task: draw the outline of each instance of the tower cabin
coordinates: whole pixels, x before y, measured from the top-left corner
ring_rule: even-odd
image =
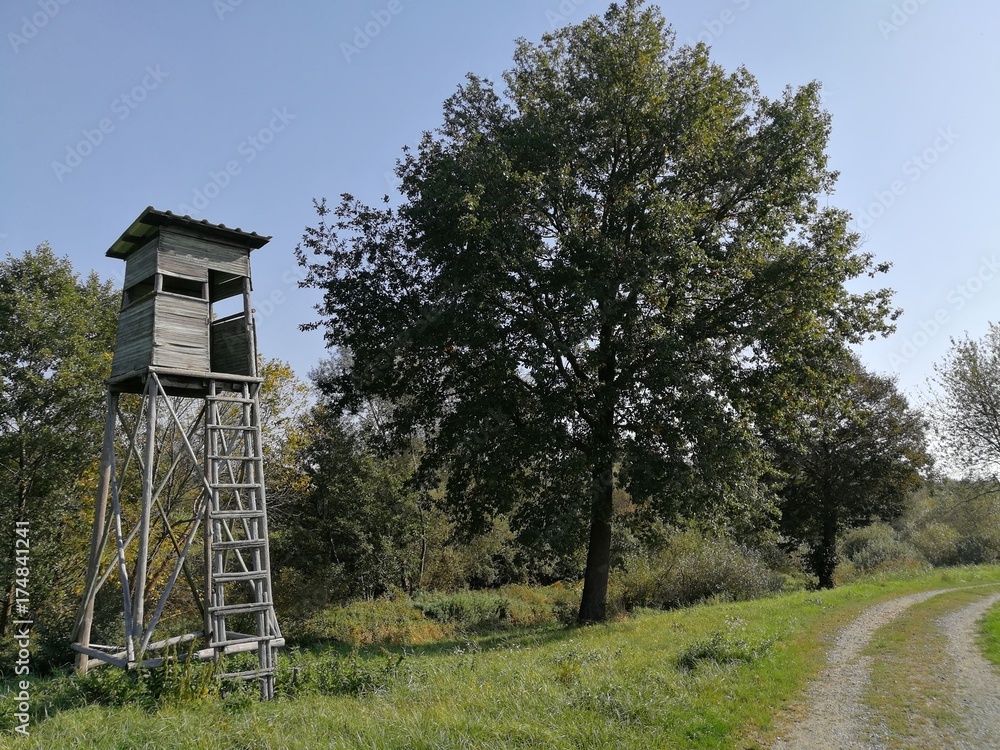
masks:
[[[244,382],[257,377],[255,330],[250,302],[251,282],[249,254],[272,238],[147,207],[105,254],[125,261],[126,267],[110,385],[119,392],[142,392],[147,371],[154,370],[170,393],[194,397],[204,396],[209,381]],[[219,304],[238,296],[242,299],[224,305]]]

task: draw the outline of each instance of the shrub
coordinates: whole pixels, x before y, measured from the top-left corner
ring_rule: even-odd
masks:
[[[991,535],[981,534],[973,534],[968,536],[964,536],[957,540],[956,547],[956,560],[957,564],[973,565],[991,563],[1000,559],[1000,541]]]
[[[913,547],[900,539],[896,531],[886,523],[877,522],[866,526],[853,529],[845,534],[841,542],[842,554],[857,570],[868,573],[884,567],[907,566],[920,561],[920,556]]]
[[[403,673],[409,674],[403,653],[396,654],[383,650],[379,656],[363,658],[354,650],[345,657],[331,650],[313,655],[294,649],[279,659],[276,680],[276,690],[286,697],[304,694],[343,695],[369,695],[386,692]]]
[[[671,532],[664,544],[646,554],[634,553],[627,556],[622,567],[615,576],[610,598],[613,608],[618,611],[627,611],[636,607],[675,608],[710,599],[741,600],[756,598],[782,589],[782,577],[768,568],[755,553],[725,537],[705,537],[691,530]]]
[[[933,566],[947,566],[956,564],[960,562],[959,547],[960,534],[951,526],[941,522],[933,521],[920,528],[913,530],[910,535],[910,542],[921,555]]]
[[[287,628],[289,636],[294,640],[302,643],[335,641],[356,647],[374,644],[415,645],[430,643],[453,635],[453,630],[440,622],[430,620],[403,594],[370,600],[359,601],[340,607],[332,607],[317,613],[302,621],[290,623]]]
[[[463,629],[478,629],[495,627],[509,622],[511,603],[506,595],[491,592],[463,591],[451,594],[435,592],[417,595],[414,600],[414,604],[424,615],[440,622],[451,623]]]
[[[432,619],[465,630],[487,629],[501,627],[532,626],[572,621],[576,616],[579,606],[580,596],[578,589],[557,584],[545,587],[533,587],[514,585],[491,591],[464,591],[453,593],[430,592],[414,596],[414,604],[423,614]]]

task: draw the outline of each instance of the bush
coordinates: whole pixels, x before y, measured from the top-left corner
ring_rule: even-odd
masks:
[[[691,530],[670,532],[662,544],[647,553],[632,553],[626,557],[621,568],[614,577],[609,599],[613,609],[622,612],[638,607],[675,608],[711,599],[740,600],[756,598],[781,590],[782,577],[767,567],[754,552],[725,537],[705,537]]]
[[[374,644],[415,645],[430,643],[452,636],[454,630],[441,623],[430,620],[404,595],[394,595],[371,600],[357,601],[341,607],[331,607],[315,614],[302,621],[290,623],[286,629],[293,640],[302,643],[335,641],[356,647]]]
[[[414,600],[414,605],[426,616],[440,622],[451,623],[465,629],[476,629],[491,628],[508,623],[511,606],[509,598],[500,593],[471,591],[464,591],[451,594],[437,592],[417,595]]]
[[[995,537],[981,534],[975,534],[959,538],[956,544],[956,563],[966,565],[974,565],[992,563],[1000,559],[1000,542]]]
[[[910,542],[914,547],[932,566],[947,566],[959,564],[960,560],[959,549],[960,534],[951,526],[941,522],[933,521],[920,528],[913,530],[910,535]]]
[[[578,590],[558,584],[546,587],[533,587],[514,585],[491,591],[464,591],[451,594],[436,592],[421,594],[414,597],[414,605],[429,618],[466,630],[488,629],[500,627],[530,626],[568,622],[576,618],[580,597]]]
[[[857,570],[867,573],[887,567],[907,566],[920,562],[920,556],[913,547],[900,539],[896,531],[886,523],[877,522],[866,526],[853,529],[845,534],[841,542],[841,553]]]

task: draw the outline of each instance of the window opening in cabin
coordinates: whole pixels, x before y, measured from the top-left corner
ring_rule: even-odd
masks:
[[[185,296],[200,299],[204,299],[204,282],[199,280],[180,277],[163,274],[162,291],[167,293]]]
[[[155,286],[155,276],[149,276],[124,290],[122,300],[122,309],[126,308],[147,297],[153,293]]]
[[[210,298],[212,303],[213,320],[220,320],[244,313],[243,286],[244,277],[219,271],[209,271]]]

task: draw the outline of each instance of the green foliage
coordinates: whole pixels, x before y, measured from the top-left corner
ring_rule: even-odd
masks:
[[[995,477],[1000,464],[1000,323],[991,323],[988,333],[980,340],[974,340],[966,335],[963,339],[953,340],[951,349],[942,361],[935,366],[936,397],[931,409],[935,431],[939,439],[939,450],[950,468],[972,477],[983,478]]]
[[[795,407],[809,372],[809,357],[830,338],[853,342],[888,328],[890,291],[849,293],[844,282],[886,270],[860,251],[846,212],[818,206],[835,181],[824,154],[830,127],[816,83],[767,99],[746,69],[728,73],[709,59],[707,46],[679,47],[656,8],[631,0],[545,37],[538,44],[519,42],[503,95],[474,75],[444,104],[443,124],[399,160],[400,205],[368,206],[345,193],[336,209],[317,202],[317,225],[306,230],[297,255],[309,271],[305,284],[323,290],[320,321],[329,344],[353,358],[324,384],[337,412],[359,412],[374,398],[393,405],[382,428],[397,447],[419,434],[425,440],[418,475],[433,487],[444,475],[454,517],[476,532],[502,513],[517,533],[530,533],[557,548],[566,537],[579,546],[593,530],[580,619],[603,619],[615,486],[664,516],[706,506],[752,519],[774,499],[763,481],[767,459],[756,427]]]
[[[460,627],[470,629],[483,629],[494,628],[503,623],[507,623],[510,615],[510,599],[500,594],[488,592],[464,591],[452,594],[440,594],[430,593],[417,596],[414,601],[415,606],[427,616],[438,621],[454,623]]]
[[[395,587],[406,589],[420,585],[429,515],[422,494],[404,486],[411,471],[406,456],[380,457],[366,448],[364,433],[320,404],[312,410],[303,428],[306,436],[298,459],[305,468],[307,484],[304,490],[288,500],[273,520],[272,562],[278,572],[275,588],[285,598],[277,604],[286,612],[301,614],[306,610],[360,597],[374,598]]]
[[[639,550],[628,555],[613,576],[610,601],[614,610],[624,612],[638,607],[671,608],[681,607],[708,600],[743,600],[757,598],[781,590],[784,579],[765,565],[757,554],[728,538],[719,536],[707,537],[693,530],[669,532],[650,549]]]
[[[116,293],[93,273],[86,280],[78,277],[67,258],[58,258],[45,243],[19,257],[9,255],[0,262],[0,398],[0,592],[0,636],[8,632],[14,582],[14,521],[30,523],[31,610],[36,623],[35,642],[40,648],[35,668],[46,668],[69,658],[63,649],[69,635],[86,565],[90,526],[87,508],[94,486],[102,432],[106,390],[103,382],[109,373],[118,301]]]
[[[1000,666],[1000,604],[991,608],[982,619],[979,624],[979,629],[984,655],[995,665]]]
[[[293,620],[287,629],[295,634],[294,639],[300,643],[337,642],[357,646],[376,644],[409,645],[430,643],[441,639],[453,633],[452,628],[429,619],[405,594],[355,602],[344,606],[329,607],[312,615],[300,622]]]
[[[923,416],[910,407],[892,379],[868,373],[855,354],[836,347],[814,365],[821,374],[816,380],[811,398],[807,400],[789,428],[772,431],[771,440],[776,466],[780,471],[781,529],[785,535],[812,547],[811,566],[822,588],[834,586],[833,573],[837,565],[837,542],[843,530],[877,519],[892,520],[902,512],[907,497],[921,482],[920,472],[931,463],[925,447]]]
[[[638,614],[627,620],[593,628],[552,628],[474,635],[460,643],[407,648],[404,655],[367,649],[341,655],[328,651],[286,651],[279,654],[278,700],[262,703],[244,690],[149,711],[135,706],[83,705],[42,711],[50,684],[70,678],[34,681],[31,693],[38,698],[39,715],[31,722],[31,739],[17,746],[61,749],[154,747],[163,750],[197,747],[279,747],[294,750],[322,747],[402,748],[541,747],[557,750],[585,747],[647,748],[674,747],[729,749],[772,745],[773,718],[819,674],[830,632],[870,603],[919,590],[1000,582],[1000,568],[939,571],[922,575],[860,581],[831,591],[805,592],[753,601]],[[12,715],[6,698],[0,698],[0,722]],[[2,736],[0,746],[17,742]]]
[[[886,523],[877,522],[866,526],[854,529],[844,534],[841,542],[842,554],[854,567],[863,572],[870,573],[882,569],[894,567],[907,567],[920,563],[920,557],[914,547],[901,539],[895,529]]]
[[[426,615],[438,621],[451,624],[462,631],[486,630],[514,626],[534,626],[571,621],[579,604],[579,591],[559,584],[547,587],[511,586],[489,591],[463,591],[450,594],[440,593],[425,593],[414,596],[414,605]]]
[[[972,565],[1000,561],[1000,492],[993,480],[934,480],[909,497],[905,511],[895,525],[899,529],[900,537],[914,547],[926,561],[933,565]]]
[[[286,627],[289,637],[299,644],[343,643],[355,647],[379,644],[398,646],[423,645],[468,632],[515,627],[554,625],[571,621],[579,604],[579,589],[556,584],[544,587],[514,586],[488,591],[433,592],[417,594],[412,598],[397,590],[393,595],[328,607],[301,620],[292,620]]]
[[[937,521],[932,521],[921,527],[912,530],[909,535],[909,541],[922,557],[934,566],[939,567],[961,564],[962,562],[959,550],[959,544],[962,537],[956,529],[948,524]]]

